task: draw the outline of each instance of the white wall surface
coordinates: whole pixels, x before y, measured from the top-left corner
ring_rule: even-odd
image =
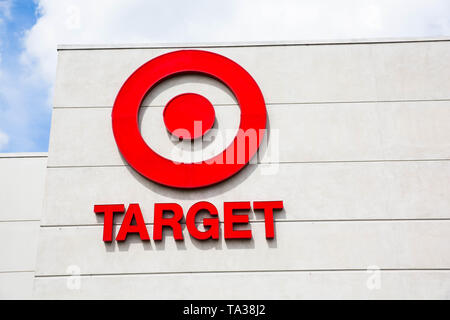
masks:
[[[446,159],[450,157],[450,133],[447,126],[450,121],[450,101],[418,102],[348,103],[268,105],[268,112],[271,134],[276,135],[277,139],[270,140],[268,147],[278,151],[278,157],[273,159],[277,154],[265,153],[266,148],[262,148],[260,152],[261,162],[297,162],[341,161],[406,160],[425,160]],[[61,151],[49,157],[49,167],[69,166],[86,166],[123,165],[124,163],[114,139],[111,126],[111,108],[58,108],[54,110],[51,147]],[[148,144],[161,154],[167,157],[171,155],[170,151],[174,144],[167,135],[162,119],[157,118],[157,114],[162,114],[163,107],[143,109],[148,120],[142,123],[141,131]],[[220,106],[216,108],[220,120],[232,124],[232,120],[239,121],[239,113],[231,106]],[[226,129],[235,129],[231,126]]]
[[[0,174],[1,178],[0,189],[0,201],[1,205],[0,214],[0,221],[18,221],[40,220],[42,207],[42,201],[44,193],[44,188],[47,160],[47,153],[28,153],[8,154],[0,153]]]
[[[422,42],[410,42],[298,45],[230,46],[210,47],[206,49],[229,57],[245,68],[259,84],[267,104],[269,132],[268,148],[279,152],[277,156],[262,147],[257,161],[223,183],[197,190],[180,190],[163,187],[140,176],[124,161],[117,149],[111,130],[111,110],[117,92],[128,76],[139,66],[150,59],[176,48],[81,48],[60,50],[49,152],[44,212],[41,224],[34,293],[37,298],[405,298],[450,298],[450,185],[450,41]],[[162,242],[143,242],[133,236],[123,244],[102,242],[102,218],[93,213],[94,204],[119,203],[140,203],[149,231],[153,226],[153,203],[158,202],[178,202],[186,209],[200,199],[210,201],[218,207],[221,220],[223,201],[284,200],[285,209],[276,215],[276,240],[266,241],[261,214],[251,212],[250,216],[254,239],[250,241],[196,241],[185,234],[185,242],[175,242],[169,233]],[[220,128],[232,127],[237,117],[235,99],[224,86],[201,76],[188,76],[161,83],[144,101],[141,113],[142,135],[162,153],[170,151],[173,144],[165,133],[160,114],[165,103],[176,94],[187,91],[205,94],[215,107]],[[375,288],[367,284],[373,274],[365,270],[378,267],[380,286]],[[116,219],[115,233],[122,220]]]
[[[333,271],[255,272],[201,273],[171,274],[100,275],[76,277],[72,276],[41,278],[37,278],[35,284],[35,292],[41,297],[47,299],[158,299],[251,299],[396,299],[400,297],[406,299],[449,299],[450,272],[437,270],[425,271],[418,270],[410,271],[384,271],[379,274],[379,288],[371,282],[376,273],[364,270],[358,271],[335,270]],[[374,290],[368,290],[367,282]],[[68,286],[75,289],[67,290]]]
[[[0,299],[28,299],[32,297],[34,274],[39,232],[40,218],[42,210],[47,158],[47,153],[25,153],[21,154],[0,154],[0,207]]]
[[[450,73],[450,41],[437,42],[386,43],[374,44],[300,45],[282,46],[214,47],[205,49],[226,56],[244,67],[258,83],[268,104],[319,102],[341,102],[403,100],[427,100],[448,99],[450,95],[448,78]],[[128,76],[143,63],[161,54],[179,49],[147,49],[63,50],[59,51],[57,82],[55,90],[55,107],[97,107],[112,106],[118,91]],[[225,95],[219,95],[214,103],[224,104],[230,101]],[[154,104],[161,105],[161,101]]]

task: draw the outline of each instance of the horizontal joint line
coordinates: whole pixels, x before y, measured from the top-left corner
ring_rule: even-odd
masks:
[[[89,277],[96,276],[94,277],[111,276],[130,276],[153,275],[166,275],[189,274],[217,274],[221,273],[225,274],[230,273],[273,273],[314,272],[318,273],[323,272],[367,272],[367,270],[374,270],[369,268],[347,268],[345,269],[302,269],[288,270],[290,269],[282,270],[216,270],[212,271],[208,270],[202,271],[178,271],[156,272],[138,272],[132,273],[128,272],[120,273],[94,273],[74,275],[70,274],[65,274],[43,275],[45,274],[35,275],[35,278],[45,278],[68,277],[78,276],[83,277]],[[450,268],[381,268],[375,270],[385,271],[389,272],[390,271],[406,272],[411,271],[450,271]]]
[[[450,161],[450,158],[437,158],[431,159],[386,159],[364,160],[329,160],[307,161],[297,161],[267,162],[249,163],[249,165],[267,165],[276,164],[280,165],[293,164],[316,164],[339,163],[374,163],[397,162],[443,162]],[[50,169],[67,168],[83,168],[122,167],[130,167],[130,164],[106,164],[104,165],[49,165],[46,167]]]
[[[445,98],[441,99],[407,99],[399,100],[401,99],[385,100],[365,100],[343,101],[314,101],[292,102],[266,102],[265,104],[269,106],[284,105],[297,105],[324,104],[361,104],[368,103],[366,104],[375,103],[389,103],[396,102],[400,103],[417,102],[443,102],[450,101],[450,98]],[[54,109],[112,109],[112,106],[55,106]],[[236,106],[239,104],[238,103],[213,103],[214,106]],[[166,105],[145,105],[140,108],[162,108]]]

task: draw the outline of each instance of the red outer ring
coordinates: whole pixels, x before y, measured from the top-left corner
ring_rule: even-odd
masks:
[[[236,161],[236,154],[233,163],[225,163],[227,152],[233,154],[239,139],[243,139],[246,131],[252,129],[259,133],[264,133],[266,126],[266,109],[263,96],[257,84],[247,71],[230,59],[214,53],[200,50],[181,50],[161,55],[149,61],[140,67],[125,81],[116,98],[112,112],[112,126],[115,139],[121,153],[128,163],[143,176],[155,182],[172,187],[185,188],[193,188],[211,185],[227,179],[243,168],[256,153],[261,143],[263,134],[256,134],[257,143],[249,146],[244,155],[244,161]],[[237,135],[233,141],[222,153],[211,159],[201,162],[187,164],[183,163],[177,164],[153,151],[145,142],[140,134],[138,122],[138,115],[141,103],[148,91],[165,78],[178,74],[194,72],[213,77],[224,83],[234,94],[239,104],[241,110],[240,127]]]

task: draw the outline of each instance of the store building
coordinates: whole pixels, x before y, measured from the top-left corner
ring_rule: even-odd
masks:
[[[0,154],[0,298],[81,298],[218,299],[363,298],[450,299],[450,40],[443,39],[377,41],[157,46],[85,46],[67,45],[58,47],[58,62],[49,149],[48,154]],[[127,154],[140,147],[138,142],[126,151],[130,128],[122,124],[130,114],[115,118],[113,109],[119,108],[119,92],[136,93],[124,85],[139,67],[166,54],[187,49],[217,53],[243,68],[256,83],[264,99],[267,116],[263,139],[250,163],[225,177],[215,177],[215,170],[178,173],[177,168],[146,162],[145,153]],[[159,155],[179,162],[202,161],[217,155],[232,142],[245,118],[254,115],[237,102],[247,102],[250,89],[242,69],[237,69],[233,83],[196,72],[169,74],[153,86],[142,102],[137,123],[146,145]],[[214,107],[214,129],[204,134],[202,145],[175,138],[168,132],[164,109],[174,96],[187,92],[196,93],[208,99]],[[218,210],[218,239],[197,240],[192,225],[202,230],[202,218],[212,218],[203,211],[188,228],[183,217],[180,226],[184,240],[176,240],[175,231],[157,224],[158,203],[180,205],[185,217],[194,204],[202,201],[210,202]],[[227,239],[227,203],[248,202],[251,208],[235,214],[249,217],[249,224],[234,225],[235,230],[251,230],[251,238]],[[103,241],[108,231],[106,212],[94,212],[94,205],[123,204],[123,212],[114,215],[111,241]],[[130,225],[124,241],[115,240],[130,207],[134,208],[134,221],[139,226],[144,221],[149,240]],[[283,209],[274,211],[274,235],[268,237],[269,220],[262,210],[255,210],[256,202],[283,201]],[[208,61],[214,69],[215,63],[201,57],[198,67]],[[162,239],[158,241],[155,229],[163,229]],[[220,70],[230,78],[232,72],[225,67]],[[179,63],[194,63],[190,56]],[[192,186],[208,180],[200,189]],[[154,66],[148,76],[160,70]],[[140,77],[136,83],[151,81]],[[162,69],[172,67],[170,60]]]

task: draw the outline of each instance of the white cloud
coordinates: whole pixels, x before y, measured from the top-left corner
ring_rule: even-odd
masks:
[[[173,0],[159,1],[137,0],[39,0],[40,17],[36,24],[26,35],[23,61],[34,67],[35,74],[52,84],[56,65],[55,54],[57,43],[113,43],[168,42],[201,42],[244,41],[365,38],[382,37],[402,37],[444,35],[450,35],[449,11],[450,3],[445,0],[343,0],[339,1],[259,0],[197,1]]]
[[[1,131],[0,132],[0,151],[4,149],[8,145],[9,141],[9,136],[5,133]]]

